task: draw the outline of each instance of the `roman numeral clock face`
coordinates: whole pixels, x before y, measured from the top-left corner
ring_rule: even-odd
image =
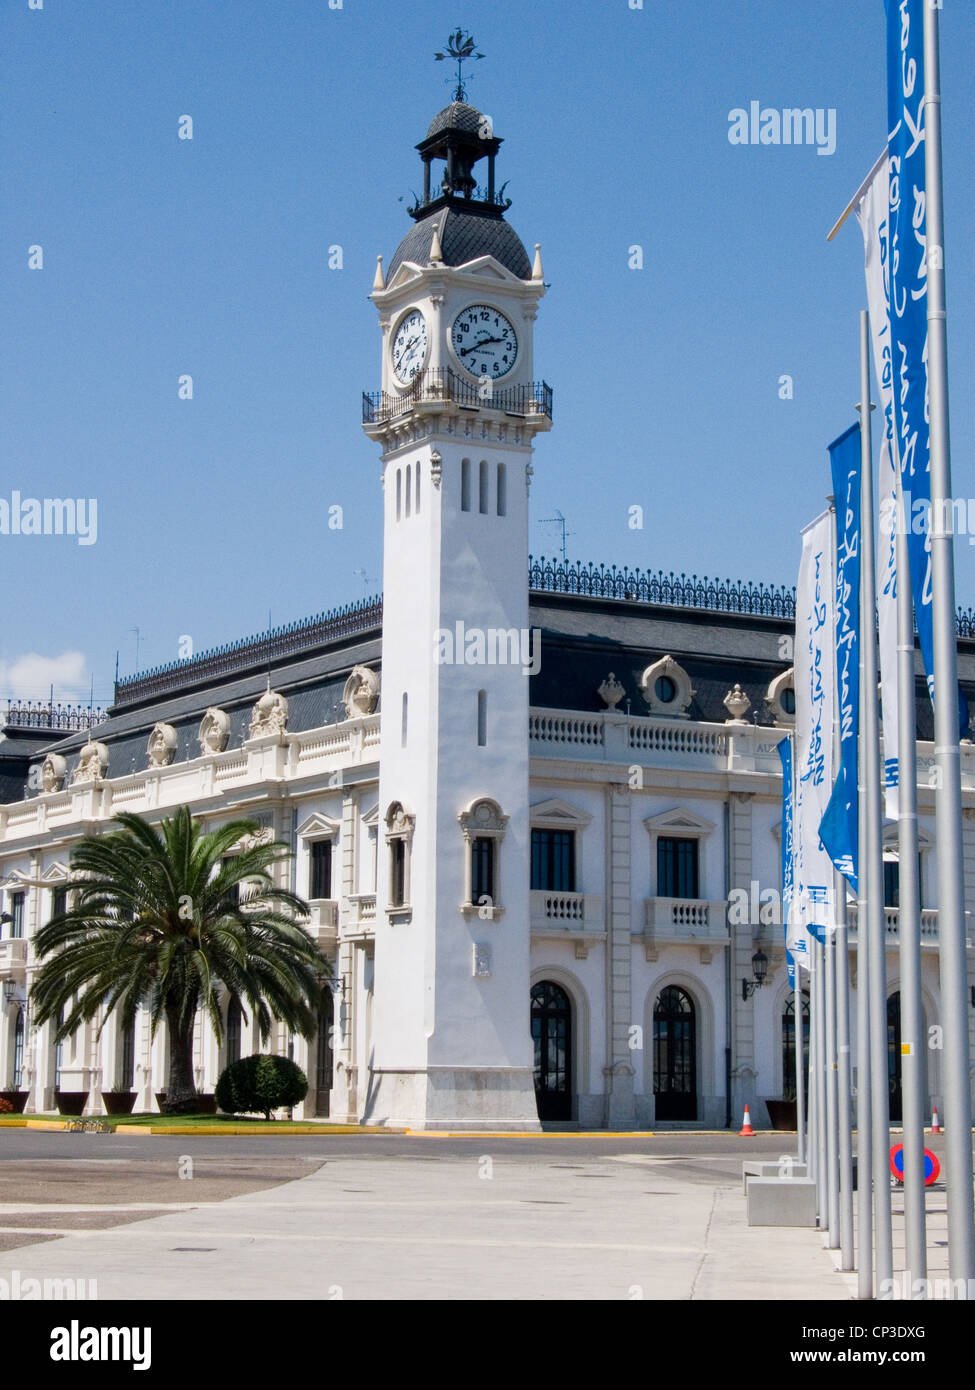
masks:
[[[391,361],[396,378],[403,385],[409,385],[421,369],[426,358],[428,341],[427,324],[419,310],[411,310],[403,319],[396,330],[391,349]]]
[[[451,331],[451,343],[460,363],[475,377],[497,379],[513,370],[517,358],[518,342],[514,328],[506,316],[496,309],[483,304],[475,304],[464,309],[455,318]]]

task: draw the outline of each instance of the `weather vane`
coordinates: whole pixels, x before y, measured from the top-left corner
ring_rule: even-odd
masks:
[[[459,28],[448,37],[445,52],[439,51],[435,53],[436,60],[440,61],[450,58],[457,60],[457,85],[454,100],[463,101],[467,98],[463,78],[462,65],[464,61],[481,59],[485,56],[476,49],[476,44],[472,36]]]

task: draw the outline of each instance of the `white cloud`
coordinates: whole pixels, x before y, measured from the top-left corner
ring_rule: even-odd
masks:
[[[74,701],[87,696],[89,691],[84,654],[78,651],[66,651],[55,657],[46,657],[36,653],[27,653],[10,662],[0,662],[0,695],[11,699],[34,700],[47,700],[53,684],[55,702]]]

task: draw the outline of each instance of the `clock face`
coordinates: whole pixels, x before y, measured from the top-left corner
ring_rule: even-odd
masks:
[[[415,309],[407,313],[398,326],[392,343],[391,356],[393,370],[398,381],[404,385],[410,384],[421,370],[427,354],[428,338],[426,322],[421,312]]]
[[[476,377],[500,378],[512,370],[517,359],[518,343],[514,328],[506,316],[498,310],[484,304],[473,304],[461,311],[455,319],[451,331],[451,342],[459,360],[466,370]]]

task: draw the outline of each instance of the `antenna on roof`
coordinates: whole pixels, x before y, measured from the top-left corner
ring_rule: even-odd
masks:
[[[539,524],[555,524],[560,526],[561,530],[561,556],[564,565],[566,562],[566,535],[576,533],[567,533],[566,528],[566,519],[560,509],[555,508],[555,517],[541,520]]]

